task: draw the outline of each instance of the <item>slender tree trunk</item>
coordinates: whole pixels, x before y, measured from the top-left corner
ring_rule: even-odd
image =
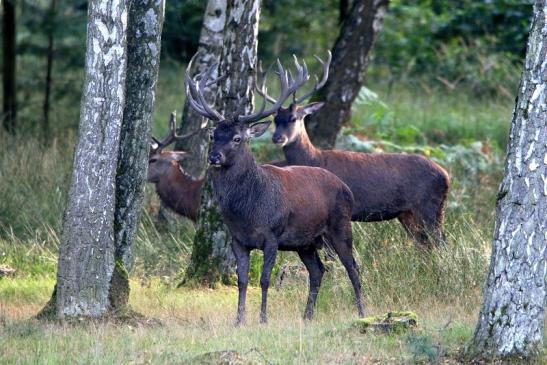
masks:
[[[226,10],[227,0],[209,0],[204,15],[199,42],[198,52],[200,54],[194,62],[196,66],[195,72],[202,72],[209,65],[213,62],[219,62],[223,44],[223,34],[226,17]],[[176,142],[174,150],[184,150],[192,153],[191,158],[185,160],[184,165],[185,171],[196,178],[201,177],[205,172],[209,138],[207,129],[189,138]],[[201,126],[204,118],[194,111],[185,100],[181,120],[180,133],[185,133],[196,130]],[[160,208],[158,215],[158,224],[161,226],[171,227],[176,224],[175,215],[162,202]],[[216,84],[205,89],[204,95],[210,103],[216,95]]]
[[[207,66],[214,62],[219,62],[221,56],[223,45],[223,34],[226,21],[226,12],[227,0],[209,0],[205,12],[199,42],[198,52],[200,53],[194,63],[196,65],[195,72],[203,72]],[[203,175],[205,171],[209,137],[208,132],[205,130],[200,133],[189,138],[177,142],[175,146],[175,150],[183,150],[192,152],[192,158],[185,160],[185,171],[195,177],[199,177]],[[202,123],[204,118],[194,111],[185,100],[182,116],[180,132],[185,133],[197,130]],[[216,95],[216,84],[205,89],[204,95],[210,103],[213,101]]]
[[[5,0],[2,2],[3,10],[3,27],[2,31],[3,45],[3,117],[2,115],[4,129],[10,133],[14,134],[16,129],[16,21],[15,0]]]
[[[470,354],[486,358],[532,357],[543,349],[544,326],[546,299],[547,245],[547,64],[547,0],[537,0],[534,9],[534,18],[528,44],[525,66],[513,115],[504,176],[498,195],[495,233],[490,268],[484,292],[484,299]]]
[[[350,1],[351,0],[339,0],[339,23],[342,24],[346,19],[349,11]]]
[[[143,204],[150,139],[150,131],[155,101],[155,93],[158,76],[160,60],[161,34],[164,16],[164,0],[140,0],[132,2],[129,12],[129,21],[127,31],[127,73],[125,85],[125,103],[121,131],[116,182],[116,200],[114,228],[115,248],[114,259],[116,264],[112,279],[112,286],[110,290],[110,306],[115,309],[122,309],[128,305],[129,285],[127,274],[132,265],[132,249],[138,227],[140,212]]]
[[[247,1],[243,0],[228,0],[227,15],[224,36],[224,46],[219,67],[219,74],[228,76],[220,83],[216,103],[216,107],[222,114],[226,115],[250,113],[253,105],[253,91],[257,57],[257,40],[260,11],[260,0]],[[219,281],[229,281],[234,273],[235,261],[231,247],[231,238],[222,221],[218,205],[214,200],[210,183],[206,181],[203,189],[202,202],[198,219],[198,225],[194,243],[191,265],[187,273],[187,278],[210,285],[214,285]]]
[[[46,71],[45,87],[43,109],[43,121],[42,132],[44,141],[48,142],[50,135],[49,113],[50,107],[50,99],[52,83],[52,69],[54,53],[54,30],[56,26],[56,16],[57,0],[51,0],[47,23],[47,33],[48,39]]]
[[[368,65],[369,55],[382,24],[389,0],[355,0],[350,11],[342,27],[341,32],[333,48],[333,57],[329,71],[329,79],[325,85],[319,92],[317,100],[322,100],[326,102],[325,106],[316,113],[311,116],[306,126],[313,143],[324,148],[333,147],[338,133],[344,123],[348,121],[351,115],[351,106],[363,83],[364,74]]]

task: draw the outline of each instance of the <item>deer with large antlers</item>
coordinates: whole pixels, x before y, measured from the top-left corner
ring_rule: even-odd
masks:
[[[313,102],[306,105],[302,105],[306,99],[326,83],[331,57],[330,51],[326,63],[317,58],[323,65],[323,77],[311,91],[298,98],[294,94],[292,103],[286,108],[279,107],[274,118],[276,128],[272,138],[273,143],[282,147],[288,165],[299,165],[321,167],[333,173],[349,186],[353,193],[355,201],[352,214],[352,220],[365,222],[389,220],[397,218],[409,234],[422,245],[429,247],[431,243],[431,235],[437,243],[444,241],[442,225],[450,180],[448,174],[442,167],[420,155],[397,153],[360,153],[336,150],[320,150],[311,143],[304,124],[304,118],[322,107],[323,102]],[[264,88],[257,87],[258,92],[271,103],[278,105],[279,101],[269,96]],[[264,72],[262,85],[266,84]]]
[[[278,250],[296,251],[309,272],[309,293],[304,318],[311,320],[324,269],[317,250],[322,247],[324,237],[338,255],[346,269],[354,289],[359,316],[363,316],[364,312],[358,268],[353,256],[352,247],[351,215],[353,199],[350,189],[333,174],[323,169],[311,167],[292,167],[282,168],[266,164],[259,166],[250,150],[248,141],[263,134],[271,123],[257,121],[275,113],[288,98],[309,79],[306,66],[296,63],[296,78],[289,75],[278,61],[277,65],[281,89],[280,95],[272,107],[265,111],[265,100],[260,110],[249,115],[236,115],[226,118],[207,104],[202,91],[216,65],[212,65],[204,74],[197,75],[195,79],[190,78],[190,62],[186,74],[187,97],[190,105],[200,114],[216,123],[213,133],[213,143],[208,157],[214,195],[220,205],[222,217],[233,237],[232,247],[236,258],[239,294],[237,317],[238,325],[244,322],[250,251],[257,248],[264,252],[264,262],[260,282],[262,293],[260,317],[261,322],[267,322],[267,293]]]
[[[174,112],[171,115],[169,123],[169,134],[161,141],[152,136],[149,156],[147,181],[151,183],[155,184],[157,193],[164,204],[177,213],[190,219],[195,222],[197,218],[201,195],[201,191],[204,180],[203,178],[196,179],[186,173],[178,163],[187,157],[189,153],[182,151],[164,151],[162,150],[175,141],[188,138],[199,132],[199,130],[182,135],[178,135],[176,131],[176,116]],[[201,128],[206,127],[202,124]]]

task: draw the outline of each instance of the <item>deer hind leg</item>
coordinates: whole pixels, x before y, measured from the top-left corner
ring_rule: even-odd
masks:
[[[353,255],[352,237],[351,224],[349,220],[341,223],[330,232],[329,237],[333,247],[339,257],[347,272],[354,290],[357,308],[358,309],[359,317],[364,317],[364,306],[358,266]]]
[[[309,291],[307,303],[304,315],[304,320],[311,320],[313,317],[316,301],[325,269],[316,249],[311,249],[307,250],[302,250],[297,253],[309,272]]]

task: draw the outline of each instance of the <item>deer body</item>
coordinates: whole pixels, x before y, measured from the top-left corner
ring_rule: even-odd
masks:
[[[233,123],[221,122],[215,130],[215,140],[208,161],[214,166],[210,172],[214,195],[219,203],[223,219],[234,239],[232,245],[237,262],[238,284],[240,295],[238,310],[238,323],[244,322],[245,312],[246,289],[248,284],[249,254],[252,249],[264,250],[264,266],[260,281],[262,292],[261,321],[267,321],[267,291],[278,250],[296,251],[310,272],[310,291],[304,316],[307,320],[312,318],[316,299],[324,269],[317,252],[322,246],[324,237],[339,256],[347,271],[354,288],[359,315],[364,315],[358,269],[352,251],[351,215],[353,200],[351,190],[335,175],[321,168],[303,166],[279,167],[271,165],[258,165],[245,142],[229,142],[246,133],[245,128]]]
[[[393,154],[385,153],[375,154],[333,150],[321,150],[312,145],[304,125],[304,116],[320,107],[321,103],[314,103],[304,108],[293,104],[288,109],[280,109],[275,117],[276,131],[272,138],[273,142],[281,145],[288,165],[299,165],[320,167],[332,172],[351,188],[355,201],[352,216],[353,221],[379,221],[398,218],[406,230],[422,244],[429,244],[428,234],[433,234],[438,240],[443,238],[441,228],[449,185],[449,177],[443,168],[422,156],[413,154]]]
[[[189,76],[190,63],[185,77],[188,102],[200,114],[217,123],[213,133],[213,142],[208,158],[214,196],[219,202],[223,219],[233,236],[232,247],[236,259],[239,291],[237,322],[244,323],[250,252],[254,249],[261,249],[264,253],[264,262],[260,282],[262,293],[260,317],[262,322],[267,322],[267,295],[272,271],[278,250],[296,251],[305,265],[310,275],[308,299],[304,317],[311,320],[324,269],[317,252],[325,237],[343,262],[354,289],[359,315],[363,316],[364,312],[358,268],[353,257],[352,246],[351,216],[353,197],[350,189],[335,175],[323,169],[312,167],[278,167],[271,165],[258,165],[248,146],[248,141],[263,134],[271,122],[254,123],[276,112],[285,100],[309,79],[306,65],[300,66],[295,59],[297,73],[295,78],[289,75],[278,61],[278,71],[281,87],[281,95],[271,108],[265,111],[265,102],[260,111],[249,115],[233,115],[228,120],[206,102],[202,90],[207,84],[214,65],[205,73],[193,79]]]
[[[201,196],[201,190],[203,185],[204,179],[195,179],[184,172],[178,161],[178,157],[172,158],[180,153],[174,152],[162,152],[149,159],[148,182],[154,183],[158,194],[162,202],[168,207],[177,213],[190,219],[195,222],[197,219]]]

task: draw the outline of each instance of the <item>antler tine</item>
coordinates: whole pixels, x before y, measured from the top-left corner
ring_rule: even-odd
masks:
[[[300,65],[295,56],[295,65],[297,72],[297,74],[295,78],[290,77],[291,81],[289,83],[289,72],[284,69],[278,58],[277,65],[279,78],[281,89],[280,97],[275,102],[271,108],[265,111],[262,109],[259,111],[250,115],[237,117],[238,120],[245,123],[249,123],[257,121],[277,112],[277,111],[290,96],[295,93],[297,89],[304,85],[309,78],[306,63],[302,66]],[[265,86],[263,86],[264,93],[265,95]]]
[[[267,74],[270,70],[273,64],[269,66],[267,70],[265,72],[263,71],[261,61],[259,61],[258,69],[258,73],[262,79],[262,83],[260,87],[259,88],[258,81],[259,78],[257,74],[257,77],[255,79],[255,89],[259,95],[260,95],[264,98],[269,102],[273,104],[275,104],[276,100],[267,94],[264,93],[266,81],[267,81]]]
[[[295,103],[302,103],[306,99],[312,95],[318,90],[325,85],[328,79],[329,73],[329,69],[332,58],[332,55],[330,51],[328,51],[327,61],[323,61],[322,59],[315,55],[313,56],[321,63],[323,70],[323,76],[320,82],[315,74],[314,76],[316,79],[316,83],[313,89],[295,100]]]
[[[223,79],[223,76],[217,78],[209,82],[208,81],[217,64],[214,63],[203,73],[198,74],[194,80],[190,76],[190,72],[193,61],[197,54],[192,57],[192,59],[187,68],[185,76],[185,81],[188,101],[190,105],[196,112],[205,117],[214,121],[219,121],[223,119],[222,115],[215,110],[208,104],[203,95],[203,89]],[[200,78],[199,82],[195,81]]]

